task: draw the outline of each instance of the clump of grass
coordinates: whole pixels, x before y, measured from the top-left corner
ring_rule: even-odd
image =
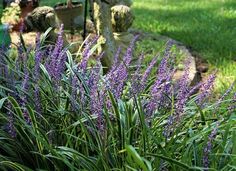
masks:
[[[102,75],[102,68],[98,59],[97,63],[93,66],[87,65],[96,40],[87,43],[81,57],[82,61],[78,64],[73,61],[71,54],[67,50],[62,48],[62,39],[60,33],[56,45],[43,47],[38,35],[35,49],[27,49],[23,44],[18,48],[20,52],[15,60],[3,55],[1,59],[0,71],[0,98],[0,127],[0,166],[1,170],[139,170],[191,170],[222,169],[229,170],[235,167],[235,112],[235,88],[233,84],[217,103],[209,101],[212,90],[214,86],[215,72],[207,80],[192,87],[189,86],[189,62],[186,60],[184,76],[175,83],[172,78],[174,71],[175,58],[171,51],[172,43],[168,42],[155,76],[150,77],[151,71],[157,63],[155,57],[145,69],[141,69],[143,56],[140,57],[134,72],[129,71],[134,44],[134,40],[120,62],[120,50],[116,55],[114,64],[106,75]],[[194,93],[199,90],[198,94]]]

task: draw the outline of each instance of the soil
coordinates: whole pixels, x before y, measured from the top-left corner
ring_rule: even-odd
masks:
[[[36,34],[36,32],[31,32],[27,33],[23,33],[22,35],[26,45],[28,45],[35,46]],[[80,33],[76,33],[72,34],[68,32],[65,32],[67,39],[70,42],[68,43],[75,42],[81,42],[82,44],[82,37]],[[11,32],[10,34],[13,46],[18,44],[20,43],[19,32],[13,31],[15,32]]]

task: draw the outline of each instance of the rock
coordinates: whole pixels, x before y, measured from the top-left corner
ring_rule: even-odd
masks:
[[[191,81],[190,80],[190,85],[194,85],[200,81],[200,79],[201,79],[196,67],[196,63],[195,59],[187,48],[180,43],[178,42],[177,41],[176,46],[179,50],[180,48],[181,53],[184,55],[184,59],[189,59],[190,61],[189,69],[190,67],[189,74],[189,78]],[[177,80],[184,74],[184,71],[180,71],[178,69],[174,75],[174,79]]]

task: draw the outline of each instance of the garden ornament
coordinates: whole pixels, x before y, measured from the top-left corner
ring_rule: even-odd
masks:
[[[112,23],[113,33],[117,47],[121,47],[122,49],[122,54],[126,52],[125,51],[128,47],[130,43],[130,41],[134,38],[133,34],[129,33],[128,30],[131,27],[134,20],[134,16],[130,8],[131,7],[129,7],[125,5],[116,5],[111,8],[112,18]]]
[[[55,31],[55,29],[59,27],[58,21],[54,10],[52,7],[44,6],[43,7],[39,7],[35,8],[32,12],[27,15],[24,20],[24,30],[22,31],[26,32],[35,31],[43,33],[49,28],[51,27],[52,29],[49,34],[47,38],[47,42],[49,43],[52,42],[56,42],[57,38],[57,34]],[[65,45],[69,44],[64,35],[64,45]]]

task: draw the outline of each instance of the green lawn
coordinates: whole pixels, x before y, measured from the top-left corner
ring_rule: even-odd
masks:
[[[236,1],[234,0],[191,0],[136,0],[133,6],[136,18],[134,27],[148,32],[159,33],[170,37],[182,42],[204,59],[208,61],[212,69],[216,68],[219,69],[218,80],[217,85],[221,87],[225,85],[225,83],[231,82],[236,79]]]

